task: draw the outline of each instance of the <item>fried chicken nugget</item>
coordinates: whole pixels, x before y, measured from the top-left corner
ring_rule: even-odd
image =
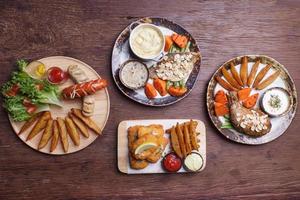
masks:
[[[51,113],[49,111],[45,111],[47,112],[44,112],[42,116],[40,117],[38,121],[33,128],[27,137],[26,141],[27,141],[33,138],[34,137],[41,131],[46,127],[48,121],[51,117]]]
[[[52,135],[53,131],[53,120],[51,119],[49,119],[46,126],[40,141],[38,147],[38,149],[41,149],[45,147],[50,139]]]

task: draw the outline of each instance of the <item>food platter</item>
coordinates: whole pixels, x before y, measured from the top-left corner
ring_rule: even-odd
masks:
[[[119,123],[118,130],[118,148],[117,152],[118,156],[118,168],[120,172],[128,174],[142,174],[165,173],[169,173],[162,167],[162,163],[163,157],[171,151],[171,142],[168,143],[166,147],[159,160],[154,163],[150,163],[146,168],[140,169],[133,169],[130,165],[128,143],[128,135],[129,127],[137,126],[150,126],[154,124],[158,124],[163,126],[163,128],[166,132],[164,133],[164,137],[171,141],[169,132],[168,134],[168,130],[177,123],[181,123],[189,121],[189,119],[156,119],[154,120],[133,120],[123,121]],[[203,159],[203,165],[198,172],[204,170],[206,163],[206,133],[205,126],[203,122],[199,120],[194,120],[194,122],[197,122],[196,131],[197,133],[201,133],[197,137],[198,142],[199,146],[197,150]],[[176,173],[185,173],[188,171],[181,167]]]
[[[62,155],[76,152],[83,149],[91,144],[99,135],[95,134],[90,131],[89,137],[87,138],[80,136],[80,145],[78,146],[74,145],[69,135],[68,136],[69,146],[68,153],[64,151],[61,143],[59,140],[57,147],[53,152],[49,153],[50,145],[50,141],[43,149],[36,149],[42,136],[41,132],[36,136],[30,140],[26,141],[26,139],[30,131],[28,130],[22,134],[18,135],[19,132],[24,123],[25,122],[17,122],[13,121],[11,117],[9,117],[11,125],[14,131],[22,141],[32,148],[39,151],[43,153],[54,155]],[[45,64],[46,68],[54,66],[58,66],[64,70],[67,70],[68,66],[72,65],[76,65],[84,71],[90,79],[95,79],[100,78],[99,74],[89,65],[79,60],[73,58],[62,56],[53,56],[44,58],[37,60]],[[92,95],[95,99],[95,111],[93,116],[91,117],[98,126],[103,130],[107,121],[109,115],[110,105],[109,95],[107,89],[104,89]],[[81,108],[82,103],[82,99],[75,99],[73,100],[62,100],[63,107],[61,108],[56,106],[50,105],[50,111],[53,119],[60,117],[64,118],[66,117],[71,108]],[[60,90],[75,83],[71,80],[69,78],[66,82],[59,86]]]
[[[112,73],[115,83],[122,93],[131,99],[139,103],[150,106],[165,106],[170,105],[179,101],[186,97],[191,91],[195,84],[197,77],[199,73],[201,61],[201,56],[200,51],[198,47],[194,38],[190,34],[190,33],[183,28],[181,26],[163,18],[143,18],[134,22],[125,28],[118,37],[113,48],[111,64],[112,64]],[[155,64],[159,63],[162,59],[156,58],[146,60],[142,59],[135,55],[131,49],[129,44],[130,36],[136,28],[141,25],[154,25],[166,37],[175,33],[189,39],[189,45],[188,51],[194,53],[195,59],[192,68],[189,72],[188,76],[183,79],[186,90],[184,93],[179,96],[176,96],[168,94],[164,96],[158,94],[157,97],[149,99],[145,93],[143,88],[137,89],[131,89],[125,86],[120,77],[120,70],[123,66],[126,61],[131,60],[137,60],[147,65],[147,66],[150,71],[154,68]],[[150,77],[147,83],[152,84],[152,80]],[[167,51],[162,54],[167,55]]]
[[[291,123],[295,115],[298,103],[296,90],[294,82],[287,70],[284,66],[274,59],[263,55],[247,55],[245,56],[241,56],[231,59],[223,64],[213,75],[208,85],[207,92],[207,107],[209,115],[213,123],[220,133],[230,140],[240,143],[254,145],[263,144],[272,141],[282,135],[287,129]],[[258,74],[270,65],[269,71],[264,76],[260,83],[264,83],[262,87],[251,88],[251,94],[257,93],[258,100],[253,108],[256,110],[263,110],[262,98],[266,92],[272,89],[282,89],[289,94],[290,105],[285,114],[277,117],[270,117],[271,127],[270,132],[258,137],[254,137],[237,131],[236,128],[222,128],[222,126],[226,120],[224,117],[216,116],[215,107],[215,97],[217,92],[221,90],[225,90],[216,79],[223,76],[223,66],[226,71],[231,71],[231,62],[237,71],[241,72],[241,65],[243,57],[247,57],[248,61],[247,66],[249,77],[251,74],[251,70],[255,63],[259,62],[256,78],[260,75]],[[273,74],[278,72],[279,74],[272,83],[268,84],[266,80]],[[255,80],[253,84],[255,84]]]

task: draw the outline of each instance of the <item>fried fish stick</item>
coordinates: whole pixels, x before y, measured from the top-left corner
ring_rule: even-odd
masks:
[[[82,122],[92,130],[99,135],[102,133],[100,126],[99,128],[98,125],[89,117],[87,117],[82,114],[81,110],[73,108],[72,107],[71,111],[75,116],[79,118]]]
[[[239,84],[230,74],[225,68],[224,65],[221,70],[224,77],[234,88],[241,89],[241,86]]]
[[[192,150],[190,138],[188,127],[187,123],[184,123],[183,127],[183,131],[185,143],[187,154],[190,154]]]
[[[67,130],[67,131],[73,142],[76,146],[79,146],[80,144],[80,138],[79,133],[78,133],[74,123],[73,122],[70,117],[65,117],[65,122]]]
[[[26,122],[25,123],[22,127],[18,134],[19,135],[23,133],[24,132],[29,128],[40,118],[43,113],[44,112],[40,112],[35,114]]]
[[[244,86],[247,85],[248,69],[248,59],[245,55],[241,60],[240,76],[240,77],[242,81]]]
[[[256,77],[252,87],[255,88],[259,85],[260,81],[261,81],[272,66],[272,64],[267,64],[258,74]]]
[[[173,149],[177,155],[181,158],[183,158],[183,157],[180,146],[178,138],[176,132],[174,125],[171,130],[171,144]]]
[[[57,119],[59,132],[60,136],[60,137],[64,151],[64,152],[68,152],[69,144],[67,134],[67,132],[64,120],[62,118],[58,117]]]
[[[186,154],[186,149],[185,145],[184,138],[183,134],[179,125],[179,123],[177,123],[176,128],[176,132],[180,146],[181,151],[184,158],[186,157],[187,153]]]
[[[59,135],[58,124],[56,120],[54,120],[53,123],[53,134],[51,143],[50,152],[53,152],[55,150],[58,143]]]
[[[47,112],[44,112],[42,116],[40,117],[38,121],[33,128],[27,137],[26,141],[27,141],[33,138],[34,137],[41,131],[46,127],[47,123],[47,122],[51,117],[51,113],[49,111],[45,111]]]
[[[215,76],[215,78],[220,85],[224,88],[229,91],[236,91],[239,89],[237,89],[232,86],[227,82],[224,80],[219,76]]]
[[[45,128],[41,139],[38,146],[38,149],[41,149],[45,147],[49,141],[52,135],[53,131],[53,120],[51,119],[49,119]]]
[[[195,127],[193,126],[193,122],[191,119],[189,129],[190,137],[193,151],[194,150],[198,150],[199,146],[198,144],[196,130],[195,132]]]
[[[243,84],[242,80],[241,80],[239,75],[232,61],[230,64],[230,70],[233,77],[240,86],[243,86]]]
[[[69,113],[69,116],[72,120],[76,126],[80,131],[84,137],[89,138],[89,132],[87,128],[84,123],[73,114],[71,113]]]
[[[280,72],[278,69],[276,72],[271,75],[259,84],[256,88],[256,89],[261,90],[265,88],[274,82],[280,74]]]
[[[248,87],[252,87],[251,86],[253,82],[258,69],[259,63],[260,65],[260,60],[257,60],[254,65],[253,65],[249,76],[248,79],[247,83]]]

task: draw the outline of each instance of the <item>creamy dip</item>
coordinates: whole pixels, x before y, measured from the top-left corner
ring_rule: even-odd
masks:
[[[145,85],[148,79],[148,70],[146,66],[142,63],[138,61],[129,61],[123,66],[120,72],[120,78],[124,85],[132,89],[136,89],[141,87]]]
[[[273,116],[278,116],[286,112],[288,109],[290,105],[290,102],[288,93],[283,89],[278,88],[274,88],[265,92],[265,93],[262,100],[262,104],[264,111]]]
[[[197,171],[201,169],[203,165],[203,160],[200,154],[196,151],[192,151],[192,153],[187,156],[184,161],[184,164],[185,166],[188,170],[196,172]]]
[[[163,48],[164,42],[164,40],[160,32],[155,28],[151,26],[145,26],[140,26],[135,29],[132,33],[131,44],[130,44],[133,51],[136,55],[142,58],[153,58],[159,55]]]

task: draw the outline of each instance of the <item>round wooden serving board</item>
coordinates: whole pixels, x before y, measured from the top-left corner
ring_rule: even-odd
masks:
[[[287,90],[291,96],[291,107],[286,115],[278,117],[270,118],[272,127],[269,133],[260,137],[252,137],[245,134],[239,132],[234,129],[222,129],[221,126],[224,121],[223,117],[217,117],[214,112],[214,97],[217,91],[221,89],[225,90],[214,78],[218,75],[222,77],[221,67],[223,66],[229,71],[231,61],[233,62],[236,69],[239,73],[240,69],[242,56],[237,57],[230,60],[226,62],[215,72],[210,81],[208,85],[207,92],[207,107],[209,115],[213,123],[219,131],[221,133],[227,138],[233,141],[240,143],[254,145],[263,144],[271,141],[277,138],[283,134],[287,129],[291,123],[295,115],[297,108],[297,97],[296,88],[293,80],[287,70],[284,66],[274,59],[267,56],[261,55],[246,55],[248,58],[248,73],[249,75],[253,65],[259,58],[260,62],[256,76],[262,68],[271,62],[272,66],[262,81],[268,77],[276,70],[280,70],[280,76],[269,86],[262,90],[258,90],[252,89],[251,95],[255,93],[259,93],[259,98],[255,107],[255,109],[260,108],[259,105],[262,96],[265,91],[270,88],[275,87],[279,87],[283,88]]]
[[[22,141],[32,148],[41,152],[53,155],[62,155],[76,152],[83,149],[91,144],[98,136],[98,135],[89,130],[89,138],[86,138],[80,135],[80,146],[75,146],[68,134],[69,149],[67,153],[64,152],[62,147],[60,137],[59,142],[55,150],[51,154],[49,150],[50,150],[51,138],[46,146],[42,149],[38,150],[37,147],[42,135],[42,131],[32,139],[28,141],[26,141],[27,136],[31,130],[33,126],[29,130],[18,136]],[[54,66],[60,66],[63,70],[67,70],[69,65],[76,65],[80,67],[87,75],[91,79],[95,79],[100,78],[99,74],[91,67],[85,63],[73,58],[62,56],[54,56],[40,59],[41,62],[44,63],[47,69]],[[109,115],[110,105],[109,95],[107,89],[104,89],[94,94],[95,102],[95,109],[94,114],[92,118],[103,131]],[[60,117],[65,118],[72,108],[77,108],[81,109],[82,103],[82,99],[76,99],[74,100],[62,100],[64,105],[62,108],[55,106],[50,106],[50,111],[53,119]],[[9,117],[12,127],[16,134],[19,132],[24,122],[15,122]],[[61,90],[62,89],[75,83],[69,79],[64,84],[59,86]]]

